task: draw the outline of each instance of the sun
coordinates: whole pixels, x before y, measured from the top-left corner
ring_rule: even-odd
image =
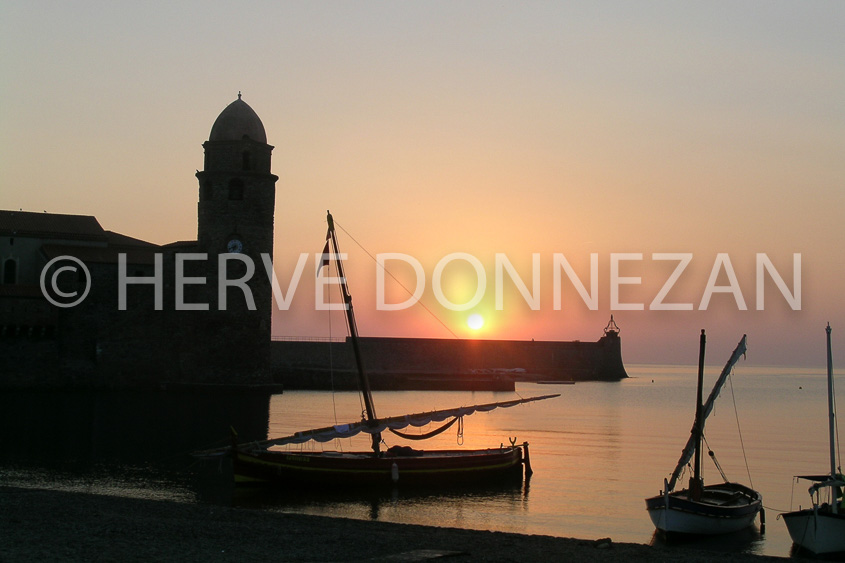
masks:
[[[484,320],[481,315],[476,313],[469,316],[467,320],[467,324],[471,329],[475,330],[479,330],[484,324]]]

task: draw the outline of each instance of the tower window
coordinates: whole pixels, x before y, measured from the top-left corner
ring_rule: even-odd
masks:
[[[251,154],[246,151],[242,153],[242,170],[246,171],[251,169]]]
[[[17,262],[14,258],[10,258],[5,260],[3,270],[3,284],[8,285],[12,285],[16,283],[17,279]]]
[[[229,189],[228,198],[230,200],[236,201],[243,200],[243,183],[240,179],[237,178],[230,180],[228,188]]]

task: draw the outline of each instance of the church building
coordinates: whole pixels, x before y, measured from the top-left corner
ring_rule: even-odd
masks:
[[[247,385],[271,383],[270,358],[272,291],[264,260],[272,260],[276,176],[271,173],[271,151],[261,119],[240,95],[219,114],[204,145],[204,169],[197,172],[198,190],[197,240],[158,245],[103,229],[96,217],[0,210],[0,387],[51,387],[154,388],[188,386]]]

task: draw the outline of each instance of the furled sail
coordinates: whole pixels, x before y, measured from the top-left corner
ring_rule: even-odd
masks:
[[[742,338],[723,369],[712,390],[708,398],[702,406],[702,421],[706,419],[712,411],[715,401],[719,394],[733,367],[737,362],[746,352],[746,334]],[[695,426],[696,422],[694,421],[690,437],[683,450],[682,454],[667,486],[667,492],[672,491],[683,469],[690,461],[694,453],[697,439]]]
[[[521,399],[425,412],[377,419],[373,422],[364,420],[356,422],[297,432],[288,436],[244,444],[240,447],[266,449],[272,446],[303,443],[309,441],[325,442],[338,438],[348,438],[363,432],[371,434],[377,434],[389,429],[400,430],[409,426],[421,427],[433,422],[442,422],[448,419],[471,415],[476,412],[487,412],[499,408],[507,408],[521,404],[558,397],[559,393]]]

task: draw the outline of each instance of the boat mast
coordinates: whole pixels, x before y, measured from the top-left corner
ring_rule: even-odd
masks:
[[[327,211],[328,230],[332,241],[341,288],[350,336],[357,368],[360,389],[363,396],[367,420],[370,425],[375,425],[377,420],[368,378],[363,367],[357,330],[352,303],[352,299],[343,270],[342,262],[339,258],[340,254],[332,215]],[[381,434],[376,432],[372,436],[372,447],[375,454],[379,454],[380,450]]]
[[[734,366],[741,356],[745,354],[747,347],[747,339],[744,334],[742,338],[725,365],[712,390],[708,398],[701,406],[701,410],[702,432],[703,430],[703,423],[709,415],[713,408],[715,401],[719,394],[721,389]],[[692,458],[698,442],[697,429],[699,423],[695,420],[690,432],[690,436],[684,448],[677,464],[667,484],[666,491],[673,491],[676,484],[682,472]],[[703,366],[701,370],[703,373]]]
[[[830,461],[830,479],[835,481],[837,476],[836,465],[835,442],[835,428],[836,430],[835,420],[832,353],[831,340],[831,328],[828,322],[826,329],[827,351],[827,370],[829,421]],[[832,495],[831,502],[832,510],[834,513],[838,512],[838,504],[835,492],[837,487],[831,486]]]
[[[706,342],[705,330],[702,328],[700,338],[700,347],[698,373],[695,424],[695,451],[693,476],[690,482],[690,494],[693,500],[698,500],[701,495],[701,491],[703,484],[701,476],[701,444],[703,433],[703,428],[704,422],[702,412],[704,362]]]

